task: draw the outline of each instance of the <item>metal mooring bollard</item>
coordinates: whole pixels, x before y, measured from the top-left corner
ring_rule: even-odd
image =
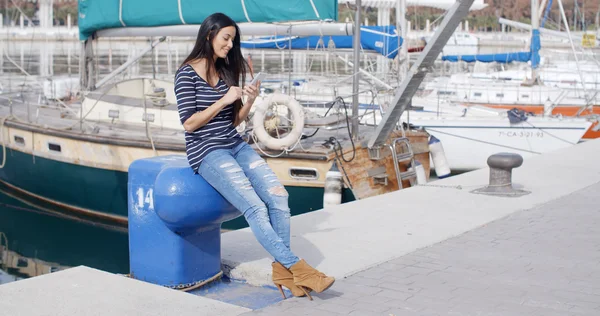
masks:
[[[488,158],[487,163],[490,168],[490,174],[489,185],[483,188],[480,188],[472,191],[472,193],[498,196],[513,197],[517,197],[529,194],[531,192],[523,190],[514,189],[512,185],[512,169],[521,166],[523,162],[523,159],[521,155],[510,153],[499,153],[493,155]]]
[[[243,215],[199,175],[193,173],[184,155],[165,155],[155,157],[139,159],[132,162],[128,170],[128,212],[130,276],[136,279],[176,289],[188,289],[200,286],[219,279],[222,274],[221,263],[221,223]]]

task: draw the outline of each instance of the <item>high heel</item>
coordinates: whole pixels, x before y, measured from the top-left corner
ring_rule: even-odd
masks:
[[[312,299],[308,293],[309,290],[312,290],[318,293],[320,293],[326,290],[332,286],[335,281],[335,278],[326,275],[320,272],[309,265],[302,259],[292,266],[290,268],[291,273],[293,274],[294,284],[299,287],[308,297]]]
[[[309,290],[308,290],[304,287],[303,286],[299,286],[299,287],[309,299],[310,300],[312,301],[313,300],[312,297],[309,292],[311,291]]]
[[[273,262],[272,265],[273,270],[272,275],[272,279],[274,284],[278,288],[284,299],[286,299],[285,293],[282,288],[283,285],[290,290],[294,296],[301,297],[305,295],[306,291],[300,288],[294,284],[294,279],[292,273],[286,268],[278,262]]]
[[[282,290],[282,285],[280,284],[275,283],[276,288],[277,287],[281,294],[284,300],[285,298],[286,300],[286,297],[283,288]]]

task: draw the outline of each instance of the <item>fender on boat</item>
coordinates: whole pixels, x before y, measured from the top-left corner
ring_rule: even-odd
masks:
[[[432,134],[429,141],[429,149],[431,154],[437,177],[440,179],[450,176],[451,171],[448,164],[444,151],[443,147],[440,141],[435,137]]]
[[[414,161],[414,165],[415,166],[411,166],[411,170],[414,167],[414,168],[416,175],[417,184],[422,185],[427,183],[427,179],[424,167],[423,166],[419,161],[415,160]]]
[[[323,205],[324,207],[341,204],[342,198],[343,181],[342,174],[338,168],[335,159],[329,171],[326,174],[326,179],[324,188]]]

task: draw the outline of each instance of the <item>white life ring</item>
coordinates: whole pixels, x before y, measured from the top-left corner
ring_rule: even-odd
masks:
[[[261,102],[254,105],[253,126],[253,131],[258,140],[268,148],[274,150],[281,150],[286,149],[295,144],[302,135],[304,124],[304,110],[300,103],[290,96],[283,94],[275,93],[266,98],[266,102]],[[264,122],[267,110],[269,109],[272,104],[285,105],[291,113],[293,122],[293,128],[284,138],[275,138],[268,134],[265,129]]]

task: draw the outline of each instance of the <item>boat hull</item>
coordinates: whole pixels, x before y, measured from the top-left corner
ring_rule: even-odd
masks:
[[[6,147],[6,160],[4,168],[0,169],[0,180],[3,184],[25,196],[33,203],[53,206],[61,209],[64,215],[97,220],[101,222],[126,227],[128,210],[127,201],[127,183],[128,177],[126,171],[91,166],[90,162],[76,161],[67,162],[68,157],[63,156],[54,158],[50,155],[41,156],[10,145]],[[290,196],[289,200],[292,216],[323,208],[323,196],[324,190],[322,186],[305,186],[284,184]],[[236,229],[247,227],[244,217],[239,217],[222,225],[223,229]],[[342,202],[354,201],[354,197],[350,189],[344,189],[342,196]],[[68,139],[62,142],[62,150],[66,154],[68,150],[66,146]],[[0,158],[4,149],[0,146]],[[38,135],[37,138],[41,138],[45,135]]]
[[[552,120],[548,119],[541,121],[531,117],[525,122],[511,124],[508,119],[462,118],[411,118],[411,124],[422,127],[430,134],[439,139],[443,146],[450,169],[454,172],[468,171],[487,167],[487,160],[489,156],[501,152],[517,153],[524,158],[550,152],[577,144],[588,129],[591,123],[582,119],[576,120],[568,119],[564,121],[557,119]]]
[[[519,109],[536,114],[537,115],[542,115],[544,112],[544,105],[514,105],[492,104],[485,104],[485,106],[493,108],[504,109],[509,110],[515,108]],[[561,115],[565,116],[572,117],[576,116],[580,108],[576,106],[556,106],[552,111],[552,115]],[[600,130],[593,130],[598,126],[599,122],[594,122],[591,127],[583,136],[582,139],[588,140],[600,138]],[[580,116],[593,115],[600,115],[600,106],[593,106],[580,113]]]

